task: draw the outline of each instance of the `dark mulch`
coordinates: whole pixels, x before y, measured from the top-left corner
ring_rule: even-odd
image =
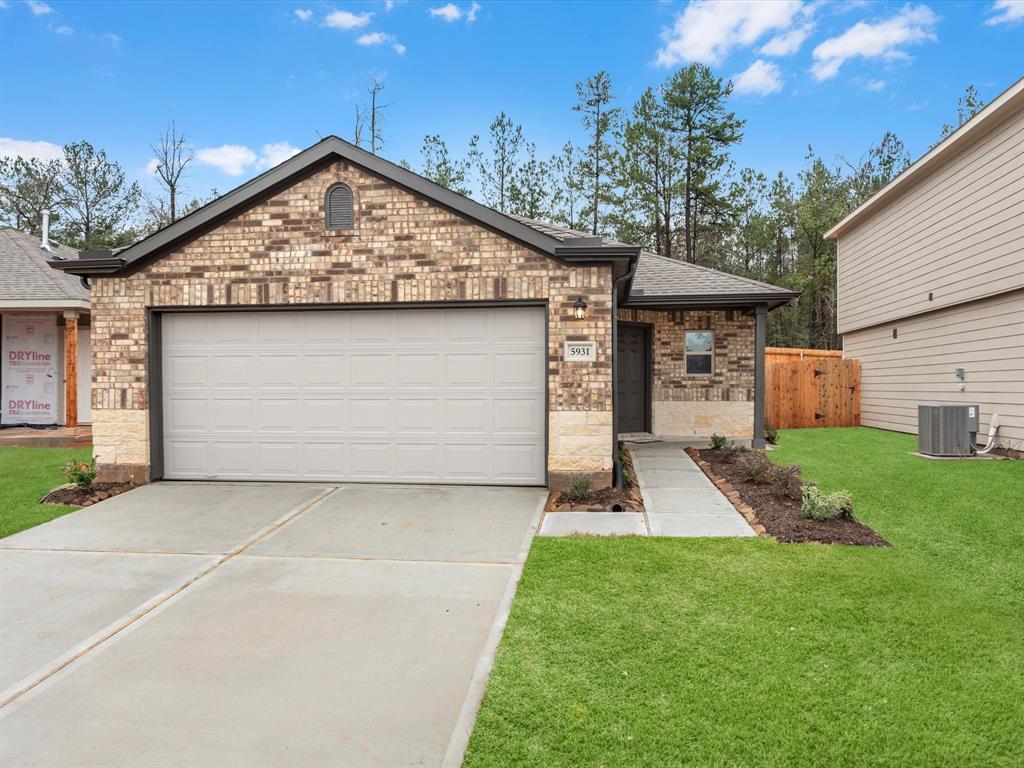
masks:
[[[607,488],[592,491],[584,500],[573,501],[565,491],[551,492],[545,511],[614,511],[613,506],[620,505],[626,511],[642,512],[644,508],[641,493],[635,482],[636,475],[631,456],[628,450],[623,450],[623,460],[625,485],[623,489]]]
[[[868,526],[860,522],[843,518],[832,518],[821,522],[807,518],[801,513],[801,501],[776,495],[770,485],[749,483],[738,475],[736,461],[722,461],[729,456],[727,451],[704,449],[695,452],[710,465],[713,472],[730,483],[745,503],[754,509],[757,519],[769,535],[781,542],[792,543],[810,543],[843,544],[869,546],[889,546],[891,545]]]
[[[41,498],[39,503],[82,507],[87,506],[132,489],[137,486],[131,483],[93,483],[90,489],[84,490],[75,485],[65,485],[51,491]]]

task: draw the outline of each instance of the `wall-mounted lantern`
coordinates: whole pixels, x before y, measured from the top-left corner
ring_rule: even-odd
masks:
[[[575,319],[580,320],[586,319],[587,305],[581,296],[573,305]]]

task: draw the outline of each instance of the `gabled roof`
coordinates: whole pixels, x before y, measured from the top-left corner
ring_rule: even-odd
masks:
[[[30,308],[31,302],[40,302],[39,307],[65,305],[70,307],[86,305],[91,297],[89,291],[78,277],[56,271],[49,267],[50,259],[77,260],[78,252],[71,248],[51,241],[49,251],[42,249],[39,238],[10,228],[1,228],[0,233],[0,306]]]
[[[1004,118],[1017,110],[1024,109],[1024,78],[1021,78],[955,131],[938,144],[874,195],[845,217],[825,234],[826,239],[837,239],[934,171],[1003,122]]]
[[[52,267],[77,274],[103,275],[131,270],[204,231],[215,226],[262,199],[291,184],[298,177],[339,158],[358,166],[370,173],[433,203],[463,216],[566,264],[611,263],[618,274],[626,274],[640,249],[622,244],[610,246],[566,242],[452,191],[392,162],[385,160],[335,136],[329,136],[282,163],[114,255],[89,254],[76,263],[53,262]]]
[[[766,303],[773,307],[778,306],[798,297],[799,293],[762,282],[648,252],[641,251],[624,306],[631,307],[654,306],[730,306]],[[586,233],[523,217],[512,217],[526,224],[561,240],[593,237]],[[624,244],[609,238],[601,238],[604,244],[611,246]]]

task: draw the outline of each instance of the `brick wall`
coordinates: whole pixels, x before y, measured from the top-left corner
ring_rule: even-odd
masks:
[[[129,275],[95,278],[93,292],[93,414],[96,460],[103,475],[145,479],[149,469],[146,307],[331,304],[539,299],[549,301],[549,468],[554,483],[559,472],[590,472],[601,482],[611,478],[611,275],[609,267],[570,268],[339,160]],[[326,189],[338,181],[353,189],[356,221],[355,230],[324,230],[323,208]],[[562,365],[562,347],[565,340],[597,341],[597,362],[590,365]],[[581,295],[590,307],[585,322],[573,319],[572,305]],[[576,420],[561,413],[594,413],[584,429],[576,429]]]
[[[736,437],[753,436],[755,317],[738,310],[654,310],[620,309],[619,320],[648,324],[652,328],[653,366],[652,410],[654,431],[660,435],[706,436],[715,432]],[[685,371],[684,348],[684,332],[710,330],[714,332],[714,363],[712,376],[688,376]]]

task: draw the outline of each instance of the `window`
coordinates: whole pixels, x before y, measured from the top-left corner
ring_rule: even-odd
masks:
[[[713,354],[714,342],[713,331],[687,331],[685,335],[685,375],[711,375],[713,371]]]
[[[349,230],[354,228],[353,194],[350,188],[343,184],[337,184],[328,189],[325,205],[326,210],[325,219],[325,225],[327,230]]]

